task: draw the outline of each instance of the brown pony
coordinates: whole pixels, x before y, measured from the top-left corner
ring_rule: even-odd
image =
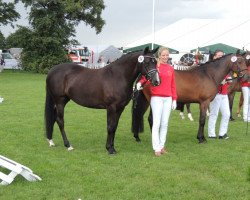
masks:
[[[178,100],[178,102],[183,103],[198,103],[200,110],[199,125],[197,137],[200,144],[206,141],[204,134],[204,129],[206,116],[206,112],[208,108],[209,104],[214,98],[218,91],[218,86],[228,73],[232,71],[236,73],[239,77],[244,78],[248,78],[248,73],[246,64],[244,58],[241,56],[235,56],[234,54],[230,54],[224,56],[219,59],[213,60],[199,66],[191,69],[187,71],[181,71],[175,70],[175,76]],[[134,99],[134,103],[132,115],[132,131],[137,141],[140,141],[138,133],[143,130],[143,116],[147,108],[149,98],[147,99],[143,97],[145,93],[140,92],[137,99]]]
[[[145,50],[124,55],[120,58],[107,66],[100,69],[89,69],[76,64],[70,63],[61,64],[54,67],[48,73],[46,81],[46,92],[45,113],[46,135],[49,142],[50,146],[54,145],[52,138],[54,125],[57,121],[65,146],[71,151],[73,148],[68,141],[64,127],[64,109],[67,103],[71,100],[82,106],[99,109],[107,109],[107,135],[106,148],[110,154],[115,154],[116,152],[114,145],[115,134],[119,119],[125,107],[129,102],[131,98],[133,90],[133,85],[139,74],[144,74],[148,80],[150,80],[153,85],[160,85],[159,75],[156,68],[156,60],[153,54],[158,50],[149,51],[149,48],[145,48]]]

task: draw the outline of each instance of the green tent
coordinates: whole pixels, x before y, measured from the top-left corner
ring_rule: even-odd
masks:
[[[213,53],[218,49],[222,50],[225,54],[236,53],[236,51],[239,49],[222,43],[218,43],[216,44],[210,45],[202,47],[198,47],[199,51],[206,52],[207,54],[210,50],[211,53]],[[189,52],[193,53],[196,52],[197,49],[193,49]],[[241,50],[239,51],[242,53],[245,51]]]
[[[147,46],[151,49],[152,45],[152,43],[146,43],[148,44],[144,44],[139,46],[133,47],[123,50],[123,53],[135,52],[136,51],[144,50]],[[169,49],[169,53],[172,54],[177,54],[180,52],[176,50],[171,48],[167,48]],[[155,44],[153,46],[154,49],[158,47],[161,47],[161,45]]]

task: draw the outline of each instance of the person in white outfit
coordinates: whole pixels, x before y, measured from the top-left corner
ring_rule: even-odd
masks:
[[[228,96],[228,90],[229,82],[231,82],[228,74],[223,81],[221,83],[218,89],[218,92],[215,97],[213,101],[210,102],[210,113],[208,121],[208,137],[211,138],[215,139],[217,138],[215,130],[216,128],[216,123],[218,116],[220,110],[221,113],[221,119],[219,131],[219,139],[228,139],[229,137],[227,131],[228,131],[228,127],[230,116],[230,112]],[[217,59],[223,56],[224,52],[221,50],[216,50],[214,54],[213,59]]]
[[[167,153],[167,149],[165,147],[166,139],[167,135],[168,125],[171,109],[176,109],[176,104],[177,96],[175,80],[174,72],[174,68],[168,64],[169,54],[169,50],[165,47],[161,47],[158,51],[158,58],[157,69],[162,83],[158,86],[152,86],[151,83],[149,87],[151,95],[150,103],[152,110],[153,117],[152,136],[152,146],[156,157],[157,156],[161,156],[161,154]],[[140,90],[143,84],[147,82],[146,78],[143,76],[140,80],[136,85],[136,89]]]
[[[241,81],[242,90],[243,98],[243,118],[244,122],[250,122],[250,99],[249,101],[250,95],[250,83],[247,81]],[[247,67],[250,68],[250,66]]]

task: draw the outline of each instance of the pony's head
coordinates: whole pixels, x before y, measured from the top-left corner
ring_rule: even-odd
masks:
[[[230,59],[231,65],[232,66],[231,69],[234,74],[236,74],[237,77],[244,80],[248,79],[249,75],[249,73],[247,68],[246,61],[247,63],[250,57],[250,55],[245,57],[239,54],[233,55],[235,54],[231,55]]]
[[[250,66],[250,51],[246,51],[243,55],[244,58],[247,66]]]
[[[158,48],[155,49],[151,51],[150,52],[149,47],[146,47],[143,52],[138,58],[138,64],[142,66],[141,69],[141,74],[145,76],[147,79],[147,80],[151,81],[152,85],[155,86],[161,85],[160,84],[160,79],[159,74],[157,70],[157,63],[156,58],[154,54],[157,52]]]

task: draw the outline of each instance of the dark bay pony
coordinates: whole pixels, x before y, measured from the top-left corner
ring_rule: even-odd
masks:
[[[64,126],[64,108],[69,101],[71,100],[82,106],[99,109],[107,109],[107,135],[106,148],[109,154],[115,154],[116,152],[114,145],[115,134],[120,116],[124,109],[131,99],[134,82],[139,74],[143,74],[154,85],[160,85],[159,75],[156,69],[156,60],[154,54],[157,50],[150,51],[148,47],[143,51],[131,53],[124,55],[119,59],[105,67],[100,69],[93,69],[85,68],[79,65],[70,63],[61,64],[53,67],[48,73],[46,81],[46,92],[45,115],[46,135],[51,147],[55,145],[52,139],[53,128],[56,121],[58,125],[65,145],[71,151],[73,148],[67,138]]]
[[[221,82],[230,71],[235,72],[239,77],[244,78],[248,78],[248,73],[246,64],[244,58],[241,56],[236,56],[233,54],[229,54],[231,55],[226,55],[219,59],[213,60],[199,66],[191,69],[187,71],[181,71],[175,70],[175,76],[178,100],[178,102],[183,103],[198,103],[200,108],[199,127],[197,137],[200,144],[206,141],[204,134],[204,129],[206,116],[206,112],[208,108],[209,104],[214,98],[218,91],[218,87]],[[137,99],[133,100],[138,102],[135,104],[140,106],[133,106],[132,115],[132,131],[136,140],[140,142],[139,134],[143,129],[143,116],[149,103],[147,99],[144,96],[143,92],[141,92]]]

